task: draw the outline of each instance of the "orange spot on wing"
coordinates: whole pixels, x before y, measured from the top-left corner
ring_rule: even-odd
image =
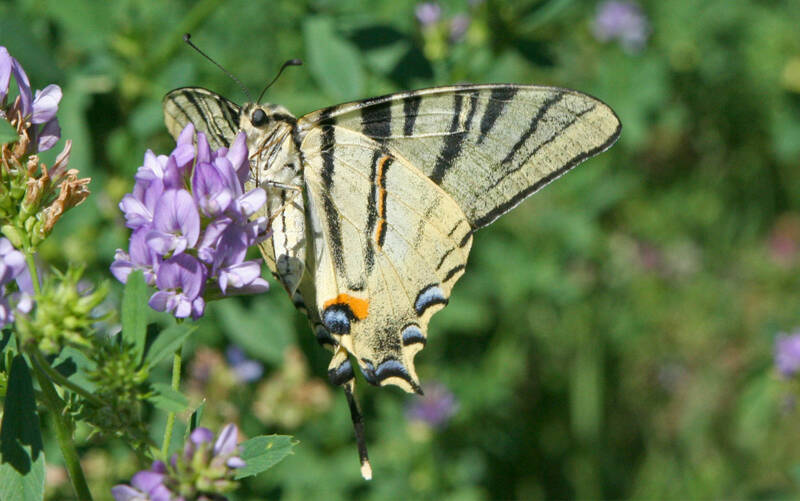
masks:
[[[343,293],[329,300],[324,303],[323,308],[324,309],[336,304],[343,304],[349,307],[354,317],[358,320],[362,320],[367,317],[369,302],[366,300],[358,298]]]

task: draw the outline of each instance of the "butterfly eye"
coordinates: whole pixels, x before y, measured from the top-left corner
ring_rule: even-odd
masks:
[[[257,109],[252,113],[251,118],[251,122],[254,126],[259,127],[267,123],[267,116],[263,110]]]

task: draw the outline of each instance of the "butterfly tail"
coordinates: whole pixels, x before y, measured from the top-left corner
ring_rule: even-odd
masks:
[[[354,379],[343,386],[344,391],[346,396],[356,439],[362,476],[366,480],[372,480],[372,468],[368,457],[368,453],[365,439],[363,415],[362,415],[354,394],[354,385],[355,381]]]

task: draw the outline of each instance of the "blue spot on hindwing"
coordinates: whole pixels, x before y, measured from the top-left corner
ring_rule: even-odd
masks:
[[[404,346],[407,346],[411,344],[420,343],[424,345],[426,342],[426,338],[425,336],[417,324],[408,324],[402,331],[402,341]]]
[[[379,385],[386,379],[392,377],[398,377],[406,381],[413,390],[419,394],[423,393],[418,383],[414,381],[403,363],[399,360],[393,358],[389,358],[378,364],[377,369],[370,360],[361,359],[362,363],[359,365],[366,381],[371,384],[375,385]]]
[[[432,284],[423,288],[419,293],[415,301],[414,309],[419,317],[430,307],[437,304],[447,304],[447,299],[444,294],[444,292],[438,284]]]
[[[347,359],[334,369],[330,369],[328,372],[329,381],[334,385],[341,385],[352,379],[354,375],[351,363],[349,359]]]
[[[348,313],[345,309],[337,307],[340,305],[334,305],[324,310],[323,315],[323,322],[328,331],[335,334],[350,334],[350,319]]]
[[[380,364],[375,371],[376,378],[380,381],[392,376],[398,376],[408,381],[411,379],[405,367],[399,360],[393,359],[388,359]]]

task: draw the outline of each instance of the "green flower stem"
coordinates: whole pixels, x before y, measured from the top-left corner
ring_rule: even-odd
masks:
[[[24,252],[29,273],[32,281],[35,294],[38,295],[40,294],[40,287],[39,278],[36,267],[35,260],[33,254],[28,252]]]
[[[34,371],[42,391],[44,403],[48,409],[52,423],[65,463],[67,470],[78,500],[83,501],[92,501],[92,497],[80,464],[79,457],[71,436],[71,431],[62,416],[63,403],[51,381],[43,371],[39,368],[38,364],[34,364]]]
[[[33,347],[29,352],[33,361],[36,366],[54,382],[61,386],[65,387],[84,398],[98,408],[104,407],[105,403],[98,397],[94,395],[87,390],[66,378],[52,367],[37,348]]]
[[[165,461],[167,460],[169,450],[175,419],[175,412],[169,412],[167,419],[163,443],[162,446],[162,455]],[[173,360],[172,385],[172,390],[179,391],[181,365],[182,361],[181,354],[182,346],[177,348]]]

